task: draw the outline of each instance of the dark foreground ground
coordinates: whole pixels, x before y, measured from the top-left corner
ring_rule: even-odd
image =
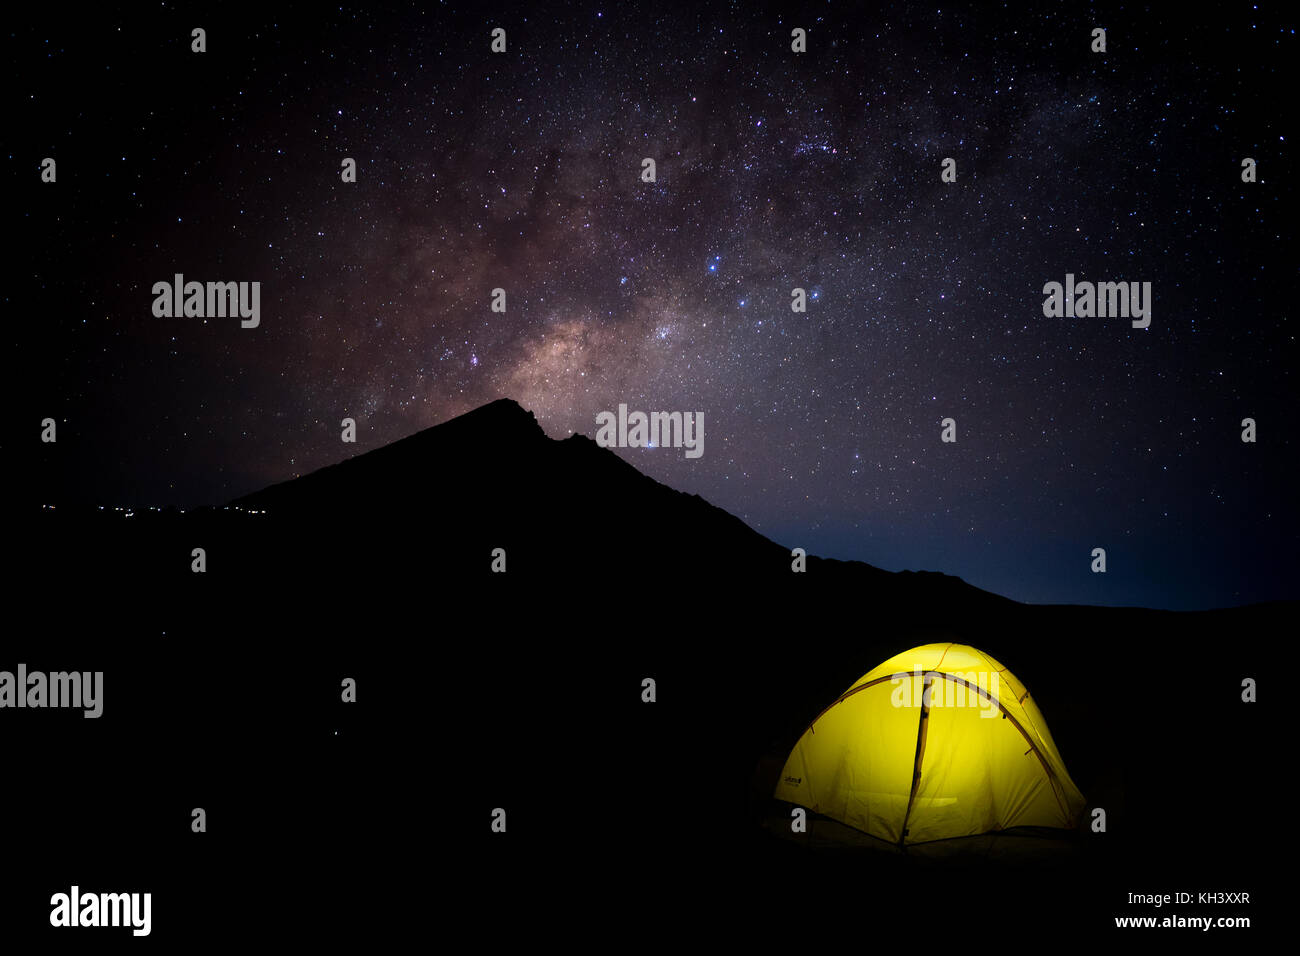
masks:
[[[307,944],[466,939],[475,947],[557,940],[572,946],[780,946],[829,941],[1032,939],[1041,928],[1071,937],[1200,931],[1116,930],[1116,915],[1247,915],[1259,927],[1278,911],[1276,815],[1291,804],[1277,781],[1283,693],[1264,680],[1259,704],[1241,703],[1240,680],[1277,672],[1297,618],[1294,603],[1197,614],[1018,605],[920,575],[856,575],[833,563],[710,572],[690,560],[637,569],[573,557],[495,575],[424,528],[356,523],[340,531],[239,513],[115,516],[42,512],[14,523],[22,564],[9,580],[11,617],[0,668],[104,670],[104,717],[28,709],[3,713],[5,867],[0,917],[6,940],[36,935],[84,946],[149,944],[116,930],[49,930],[50,895],[77,883],[85,890],[153,892],[153,945],[170,948],[276,938]],[[1108,816],[1108,832],[1003,834],[900,852],[821,817],[803,837],[788,833],[788,807],[768,797],[778,765],[810,718],[885,656],[931,639],[968,641],[1002,659],[1035,693],[1075,782]],[[1249,891],[1249,905],[1131,906],[1129,892]],[[189,546],[207,543],[209,571],[190,573]],[[207,810],[208,833],[190,832],[192,808]],[[658,701],[641,702],[642,678],[657,680]],[[490,832],[491,812],[507,810],[507,833]],[[341,681],[357,680],[357,703],[341,702]]]

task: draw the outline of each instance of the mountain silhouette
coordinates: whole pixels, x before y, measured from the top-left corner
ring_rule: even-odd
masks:
[[[231,507],[268,513],[278,520],[317,527],[330,521],[359,533],[361,522],[386,533],[394,520],[429,531],[440,555],[431,556],[448,574],[466,570],[457,564],[487,568],[494,548],[505,549],[508,573],[557,578],[579,573],[639,572],[677,574],[689,569],[717,581],[793,575],[791,550],[767,539],[734,516],[699,497],[664,486],[584,435],[550,440],[532,414],[511,399],[501,399],[383,447],[233,500]],[[867,564],[809,557],[807,573],[847,580],[875,592],[918,594],[946,601],[1003,601],[952,576],[931,572],[887,572]]]

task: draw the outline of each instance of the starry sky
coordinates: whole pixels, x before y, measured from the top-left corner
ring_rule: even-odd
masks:
[[[24,236],[5,301],[12,311],[42,317],[7,330],[34,382],[14,398],[27,419],[60,421],[60,464],[35,493],[43,500],[190,505],[219,502],[387,443],[502,396],[517,399],[553,437],[596,433],[595,414],[618,408],[704,412],[704,457],[664,448],[617,451],[651,477],[708,499],[784,545],[888,568],[941,570],[1019,600],[1203,608],[1296,597],[1294,280],[1292,111],[1277,109],[1295,87],[1295,11],[1220,3],[1212,20],[1121,5],[763,4],[568,4],[560,11],[481,3],[241,11],[154,4],[127,15],[30,10],[9,26],[11,231]],[[247,331],[232,319],[155,318],[151,286],[178,273],[200,281],[261,281],[261,327]],[[1077,280],[1152,282],[1152,326],[1138,331],[1124,318],[1044,318],[1043,284]],[[341,418],[357,419],[357,445],[339,442]],[[1092,548],[1107,548],[1108,574],[1090,573]],[[57,184],[38,181],[43,157],[57,158]],[[1258,160],[1258,183],[1241,182],[1241,158]],[[1258,419],[1259,442],[1240,442],[1245,416]],[[1107,53],[1090,52],[1092,28],[1107,29]],[[792,28],[807,29],[808,53],[791,52]],[[207,53],[190,52],[193,27],[207,29]],[[957,443],[939,442],[944,417],[957,420]],[[808,290],[807,313],[790,310],[792,288]],[[507,30],[507,52],[490,52],[492,28]],[[357,183],[341,182],[342,158],[357,160]],[[943,158],[957,160],[957,182],[940,182]],[[642,158],[656,159],[657,182],[641,182]],[[507,290],[506,314],[488,308],[496,287]]]

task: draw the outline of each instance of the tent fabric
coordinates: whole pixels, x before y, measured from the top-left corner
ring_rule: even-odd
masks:
[[[919,646],[892,657],[859,679],[812,722],[795,746],[782,771],[774,795],[891,842],[906,844],[973,835],[1020,826],[1073,827],[1087,803],[1068,773],[1042,715],[1024,685],[995,658],[966,644],[942,643]]]

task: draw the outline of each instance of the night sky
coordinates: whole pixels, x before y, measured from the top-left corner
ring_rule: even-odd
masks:
[[[377,12],[351,5],[302,10],[148,7],[123,17],[38,9],[10,27],[7,134],[11,235],[22,238],[7,270],[10,351],[29,382],[16,400],[26,456],[50,455],[35,439],[40,418],[59,420],[58,464],[33,494],[42,502],[211,505],[382,445],[503,396],[517,399],[553,437],[596,433],[595,414],[618,408],[704,412],[705,454],[692,461],[674,448],[618,450],[645,474],[725,508],[780,544],[893,569],[941,570],[1019,600],[1200,608],[1297,597],[1293,181],[1295,9],[1215,4],[1214,17],[1115,5],[883,5],[625,4],[500,7],[479,3]],[[1080,280],[1152,282],[1151,327],[1135,330],[1125,318],[1044,318],[1042,286],[1070,273]],[[178,273],[197,281],[261,281],[261,322],[153,316],[151,286]],[[339,442],[341,418],[358,420],[357,445]],[[1107,548],[1108,574],[1089,572],[1093,547]],[[958,442],[940,443],[940,419],[956,419]],[[207,53],[191,53],[191,28],[207,29]],[[791,53],[792,28],[807,29],[808,53]],[[1258,420],[1258,443],[1241,442],[1242,418]],[[1107,53],[1090,52],[1092,28],[1107,29]],[[1241,182],[1242,158],[1258,161],[1258,183]],[[44,156],[57,160],[57,183],[39,181]],[[490,52],[492,28],[507,30],[507,53]],[[793,287],[809,292],[807,313],[791,312]],[[489,311],[494,287],[507,291],[506,314]],[[657,183],[641,182],[642,158],[656,159]],[[957,182],[940,182],[943,158],[957,160]],[[357,160],[357,183],[340,181],[344,157]],[[610,520],[652,536],[628,514]]]

